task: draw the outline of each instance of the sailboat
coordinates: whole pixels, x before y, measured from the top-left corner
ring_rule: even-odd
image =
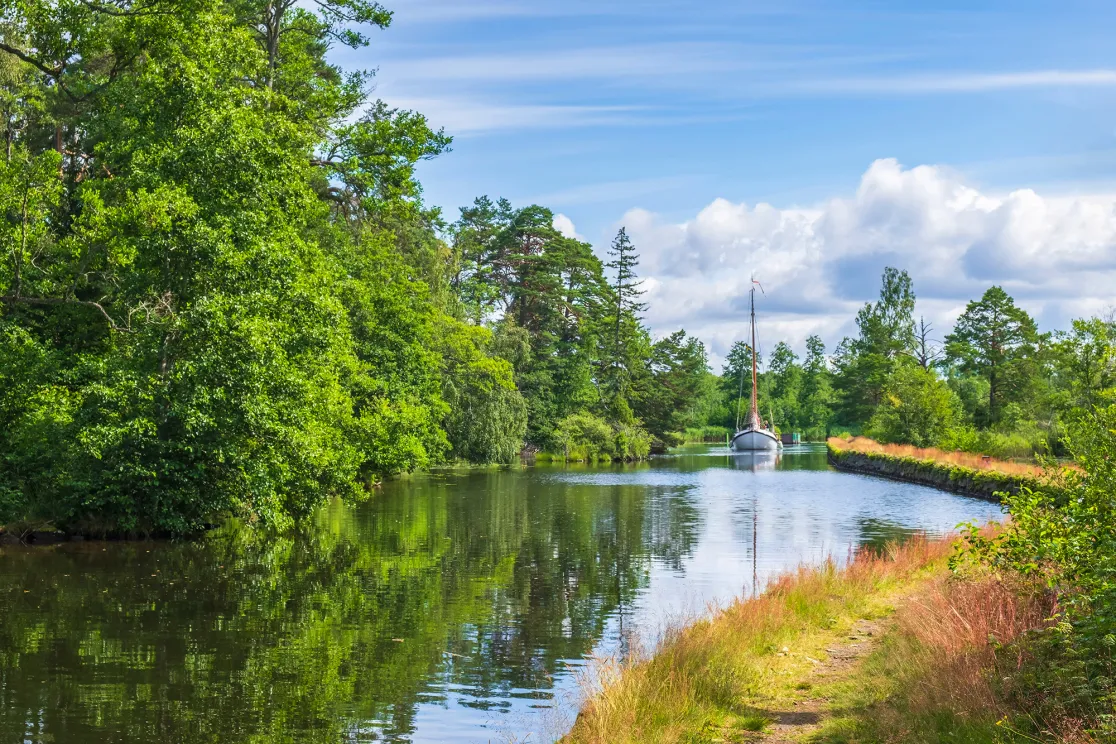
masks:
[[[753,279],[753,285],[751,289],[751,313],[752,385],[751,408],[743,426],[738,428],[731,441],[730,447],[737,452],[772,452],[781,449],[781,444],[777,436],[770,430],[765,428],[758,412],[757,401],[757,364],[756,343],[755,304],[754,294],[757,282]]]

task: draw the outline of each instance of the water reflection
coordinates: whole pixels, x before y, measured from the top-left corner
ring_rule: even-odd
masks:
[[[559,468],[440,474],[395,482],[357,509],[334,503],[303,533],[278,537],[230,528],[200,544],[73,543],[46,549],[0,549],[0,742],[489,741],[507,731],[544,741],[569,709],[573,672],[595,650],[624,652],[631,632],[646,634],[668,609],[696,608],[752,589],[786,566],[918,528],[947,529],[960,520],[990,514],[992,505],[901,484],[832,473],[818,450],[790,451],[770,460],[705,448],[637,467]]]
[[[745,451],[741,452],[731,452],[730,456],[733,467],[740,470],[748,470],[753,472],[768,471],[773,471],[781,461],[781,453],[777,451],[760,451],[752,452]]]

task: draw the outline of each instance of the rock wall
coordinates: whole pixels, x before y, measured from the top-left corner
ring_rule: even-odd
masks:
[[[933,487],[952,492],[997,502],[1001,501],[1000,493],[1017,493],[1022,487],[1037,488],[1040,484],[1033,478],[940,463],[934,461],[841,449],[828,445],[828,460],[833,467],[839,470],[878,476]]]

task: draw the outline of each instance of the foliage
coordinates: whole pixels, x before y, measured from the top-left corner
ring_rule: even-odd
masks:
[[[988,381],[988,404],[986,426],[1000,422],[1006,403],[1021,400],[1028,392],[1028,384],[1034,375],[1032,368],[1040,339],[1034,322],[999,286],[993,286],[977,301],[970,302],[958,320],[953,331],[946,339],[946,358],[965,372],[977,374]]]
[[[705,419],[695,407],[705,391],[708,367],[705,349],[701,341],[680,330],[656,342],[652,347],[649,362],[650,374],[640,375],[635,384],[636,388],[632,393],[634,410],[650,433],[662,441],[671,433],[678,432]]]
[[[566,417],[557,426],[554,437],[560,455],[566,460],[581,461],[640,459],[649,455],[652,439],[648,433],[637,426],[623,423],[612,424],[601,418],[582,411]]]
[[[1065,470],[1061,489],[1042,486],[1022,490],[1006,500],[1013,518],[1003,532],[991,538],[970,529],[968,557],[983,561],[1000,570],[1043,579],[1058,598],[1057,624],[1035,639],[1036,662],[1017,683],[1022,683],[1022,691],[1037,712],[1056,703],[1095,723],[1102,738],[1116,735],[1116,724],[1110,712],[1116,708],[1116,517],[1113,496],[1116,492],[1116,404],[1082,414],[1067,434],[1068,444],[1081,471]]]
[[[882,277],[880,299],[875,303],[866,303],[856,316],[858,337],[844,339],[837,347],[833,360],[835,368],[834,387],[837,398],[837,421],[845,425],[867,422],[881,401],[884,387],[897,361],[913,351],[915,343],[915,329],[913,317],[915,297],[911,280],[907,272],[887,266]]]
[[[952,390],[932,372],[912,363],[898,364],[883,388],[883,398],[867,426],[866,435],[885,443],[902,442],[921,447],[932,446],[942,441],[958,419],[961,411],[960,401]]]
[[[485,351],[490,345],[491,333],[486,329],[447,319],[451,327],[443,336],[447,347],[443,353],[442,396],[449,408],[445,421],[445,428],[455,457],[474,462],[511,463],[518,457],[527,425],[527,411],[525,401],[515,386],[512,365],[503,358],[487,356]]]

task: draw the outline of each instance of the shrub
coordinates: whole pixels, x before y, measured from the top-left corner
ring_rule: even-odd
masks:
[[[559,455],[567,460],[584,461],[622,459],[628,460],[645,458],[651,451],[652,436],[638,425],[621,423],[612,424],[588,412],[579,412],[568,416],[560,421],[554,433],[554,439]]]
[[[988,563],[998,570],[1044,580],[1057,598],[1057,624],[1035,639],[1036,663],[1016,680],[1022,698],[1041,716],[1077,715],[1092,720],[1101,736],[1116,736],[1116,681],[1116,441],[1116,405],[1087,414],[1071,428],[1066,441],[1081,470],[1064,470],[1061,488],[1024,489],[1006,499],[1013,518],[1003,533],[990,539],[973,529],[968,533],[969,557]]]
[[[922,447],[935,445],[944,438],[949,429],[960,416],[961,404],[956,394],[932,372],[909,364],[898,366],[888,379],[883,390],[883,398],[868,425],[866,435],[885,443],[906,443]]]

